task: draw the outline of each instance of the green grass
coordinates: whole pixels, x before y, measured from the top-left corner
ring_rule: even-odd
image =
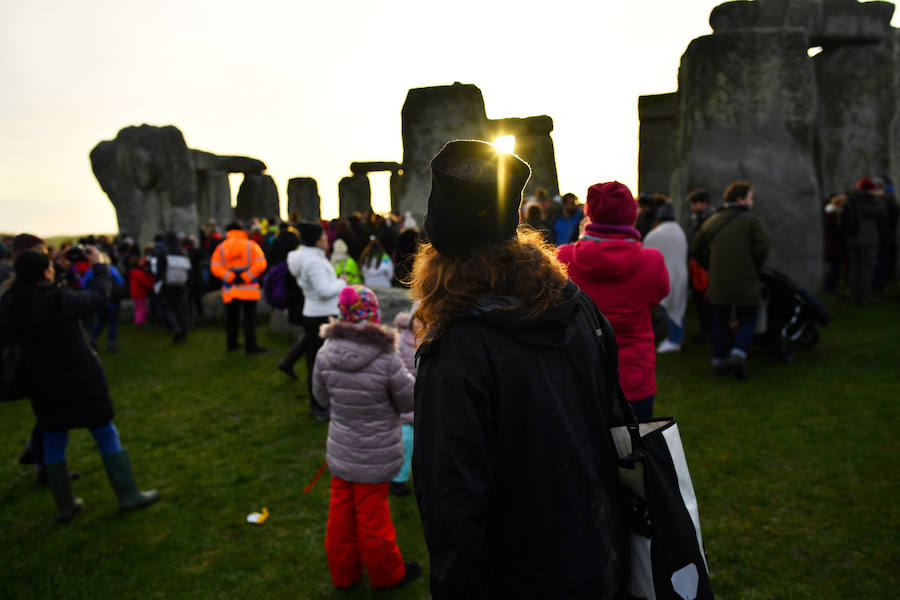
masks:
[[[68,460],[83,477],[73,485],[87,507],[70,525],[56,525],[49,489],[36,485],[33,471],[16,463],[34,419],[27,401],[0,405],[0,598],[427,598],[427,577],[400,591],[376,595],[365,585],[345,593],[332,589],[323,546],[328,500],[327,473],[307,495],[302,491],[323,461],[327,425],[309,418],[304,385],[290,381],[273,367],[290,342],[258,329],[269,354],[250,357],[225,351],[223,328],[211,326],[193,331],[186,345],[173,346],[164,330],[125,326],[120,333],[121,354],[103,356],[117,413],[115,420],[142,488],[158,487],[163,497],[158,504],[136,513],[120,514],[92,439],[85,430],[71,433]],[[894,598],[900,586],[896,457],[900,451],[898,435],[900,309],[895,290],[885,303],[863,309],[832,301],[833,319],[816,347],[801,350],[794,364],[781,363],[772,349],[755,349],[749,362],[750,381],[712,378],[707,346],[687,344],[683,353],[659,357],[656,415],[676,415],[691,468],[717,598]],[[400,547],[406,559],[429,562],[413,496],[390,499]],[[266,507],[272,515],[261,527],[245,523],[246,515]]]

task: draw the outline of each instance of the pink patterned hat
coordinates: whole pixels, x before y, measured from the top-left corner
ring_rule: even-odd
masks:
[[[379,304],[376,294],[369,288],[359,284],[354,284],[343,288],[339,296],[338,305],[341,320],[355,323],[366,320],[376,323],[380,322]]]

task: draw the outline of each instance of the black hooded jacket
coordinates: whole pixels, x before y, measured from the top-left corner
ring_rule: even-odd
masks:
[[[422,346],[415,393],[415,426],[414,481],[431,562],[431,590],[434,600],[489,598],[614,598],[627,570],[624,526],[617,495],[616,453],[608,434],[610,424],[622,422],[615,398],[615,365],[604,364],[587,309],[595,310],[590,300],[578,299],[581,291],[570,281],[563,301],[543,314],[532,318],[509,297],[482,297],[470,312],[455,317],[440,338]],[[608,352],[616,357],[613,332],[603,318],[609,341]]]

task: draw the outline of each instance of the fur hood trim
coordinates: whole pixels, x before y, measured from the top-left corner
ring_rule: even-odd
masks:
[[[324,339],[341,339],[353,341],[365,345],[377,346],[382,352],[388,352],[397,348],[397,335],[395,331],[385,326],[379,325],[369,321],[363,321],[356,323],[331,318],[328,323],[320,326],[320,336]]]

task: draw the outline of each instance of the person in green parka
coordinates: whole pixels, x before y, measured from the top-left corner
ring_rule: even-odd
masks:
[[[354,259],[349,256],[347,244],[341,239],[336,239],[332,248],[331,263],[335,270],[337,276],[345,275],[348,286],[349,285],[362,283],[358,265]]]
[[[747,181],[734,181],[728,187],[724,196],[725,202],[722,208],[706,220],[694,239],[691,250],[693,258],[700,260],[708,253],[709,286],[706,293],[712,308],[711,339],[713,368],[716,375],[734,374],[739,380],[747,378],[746,357],[753,339],[757,314],[761,301],[757,271],[763,264],[770,250],[770,239],[762,220],[752,211],[754,189]],[[730,340],[729,323],[733,310],[739,323],[733,342]]]

